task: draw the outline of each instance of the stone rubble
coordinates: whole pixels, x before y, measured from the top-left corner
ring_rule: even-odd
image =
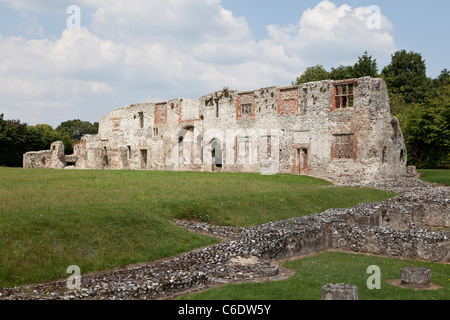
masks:
[[[388,215],[394,212],[405,213],[409,219],[411,207],[428,205],[442,213],[449,224],[450,188],[421,182],[413,178],[396,181],[382,181],[370,186],[389,190],[401,191],[401,195],[384,202],[360,204],[352,208],[330,209],[320,214],[312,215],[273,222],[249,228],[213,226],[205,223],[178,220],[173,222],[192,231],[208,234],[225,240],[215,245],[185,253],[168,259],[143,265],[85,275],[81,275],[81,290],[68,290],[66,280],[44,284],[0,289],[0,300],[82,300],[95,299],[120,300],[165,299],[178,295],[226,283],[249,281],[260,281],[282,277],[277,262],[286,258],[321,252],[327,250],[338,250],[376,254],[409,258],[417,258],[444,263],[450,263],[450,233],[447,226],[442,230],[434,230],[416,225],[404,230],[378,226],[385,211]]]

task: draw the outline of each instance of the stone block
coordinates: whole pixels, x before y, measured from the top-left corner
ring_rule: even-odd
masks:
[[[406,267],[401,269],[401,285],[409,286],[426,287],[430,286],[431,282],[431,270],[429,269],[417,267]]]
[[[322,285],[322,293],[321,291],[322,300],[359,300],[358,293],[358,288],[355,286],[343,283],[331,283]]]

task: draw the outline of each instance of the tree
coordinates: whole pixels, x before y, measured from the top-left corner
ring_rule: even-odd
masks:
[[[27,125],[20,122],[20,120],[4,120],[4,116],[2,113],[0,116],[0,165],[5,166],[21,166],[22,164],[23,155],[33,143],[32,137],[30,137],[28,130]]]
[[[443,87],[449,84],[450,84],[450,71],[447,69],[443,69],[440,74],[437,78],[433,80],[433,84],[435,88]]]
[[[425,62],[422,58],[421,54],[412,52],[406,52],[406,50],[396,51],[392,56],[391,63],[382,70],[381,76],[385,81],[390,94],[400,96],[406,103],[423,102],[431,83],[430,79],[427,78],[426,73],[426,67]]]
[[[404,120],[403,129],[406,143],[408,150],[410,163],[415,165],[420,168],[437,168],[450,169],[450,83],[436,92],[433,96],[426,97],[423,103],[419,104],[411,104],[404,115]]]
[[[58,131],[54,129],[50,125],[46,124],[39,124],[29,128],[35,131],[33,135],[37,137],[39,145],[35,147],[34,151],[35,150],[45,150],[49,149],[51,144],[56,141],[63,141],[65,148],[65,153],[69,154],[73,152],[73,143],[68,133],[63,131]]]
[[[317,65],[315,66],[306,68],[305,72],[299,77],[297,77],[296,81],[291,84],[295,85],[298,85],[309,82],[329,79],[329,74],[327,70],[321,65]]]
[[[341,80],[354,78],[354,74],[353,67],[351,66],[344,66],[342,65],[337,68],[332,68],[330,74],[330,78],[333,80]]]
[[[332,67],[330,73],[321,65],[317,65],[313,67],[308,67],[303,74],[299,77],[297,77],[296,81],[292,82],[293,85],[297,85],[308,82],[324,80],[328,79],[335,80],[340,80],[363,77],[366,76],[374,77],[378,77],[378,69],[377,64],[375,59],[368,55],[367,51],[360,57],[358,57],[358,61],[352,66],[347,66],[341,65],[336,68]]]
[[[357,78],[367,76],[374,77],[378,77],[378,69],[376,59],[372,59],[372,56],[368,56],[368,54],[366,50],[363,55],[364,56],[358,57],[358,62],[353,66],[352,71],[353,77]]]
[[[74,119],[76,120],[71,120],[63,122],[55,129],[60,132],[64,132],[68,133],[72,141],[79,141],[84,135],[89,134],[98,134],[99,123],[97,121],[93,124],[87,121],[82,121],[78,119]]]

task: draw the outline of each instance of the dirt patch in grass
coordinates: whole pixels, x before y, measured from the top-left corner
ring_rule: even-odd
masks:
[[[426,286],[422,285],[414,284],[403,284],[401,283],[401,279],[391,279],[387,280],[387,283],[393,286],[406,289],[425,290],[436,290],[444,288],[434,283],[430,283],[430,284]]]

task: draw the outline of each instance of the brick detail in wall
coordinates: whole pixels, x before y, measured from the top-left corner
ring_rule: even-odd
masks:
[[[331,153],[333,160],[355,159],[356,153],[356,142],[354,134],[335,134]]]
[[[240,93],[238,94],[236,110],[237,119],[252,118],[254,118],[255,114],[255,95],[253,91],[251,92]]]
[[[119,131],[121,130],[120,125],[121,127],[121,118],[114,118],[110,119],[112,120],[112,131]]]
[[[167,103],[164,103],[160,104],[156,104],[155,107],[155,116],[154,114],[155,121],[155,125],[160,125],[167,124]]]
[[[298,86],[293,87],[281,88],[279,90],[278,115],[285,115],[298,114],[299,106],[299,95]]]

